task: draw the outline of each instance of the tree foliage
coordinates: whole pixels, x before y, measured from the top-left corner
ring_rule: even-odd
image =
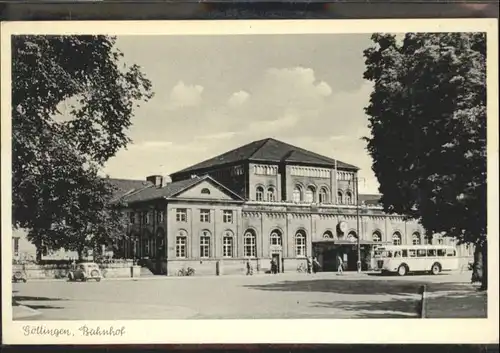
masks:
[[[118,235],[112,229],[120,229],[121,219],[109,203],[113,196],[113,187],[98,177],[98,169],[121,148],[131,141],[126,134],[139,102],[148,100],[153,96],[151,82],[145,77],[137,65],[125,66],[121,61],[123,54],[115,48],[116,38],[107,36],[13,36],[12,41],[12,146],[13,226],[29,229],[28,237],[40,248],[42,244],[50,249],[80,247],[82,243],[88,246],[88,240],[82,241],[83,233],[95,234],[94,242]],[[60,103],[71,101],[65,120],[57,119]]]
[[[372,168],[379,181],[383,204],[386,211],[418,219],[429,233],[442,233],[455,238],[461,243],[473,243],[480,249],[486,249],[486,44],[485,33],[408,33],[402,38],[387,34],[375,34],[371,37],[376,46],[365,49],[366,69],[364,77],[375,84],[367,110],[372,135],[367,138],[369,152],[373,160]]]

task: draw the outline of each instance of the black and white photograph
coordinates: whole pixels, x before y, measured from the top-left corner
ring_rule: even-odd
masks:
[[[326,336],[347,327],[374,336],[387,337],[394,328],[404,331],[405,324],[437,329],[453,341],[464,332],[498,340],[498,70],[497,21],[468,21],[463,31],[458,20],[449,29],[429,20],[420,27],[360,21],[320,21],[316,30],[306,21],[260,25],[257,21],[230,22],[226,30],[207,24],[156,24],[155,31],[135,29],[125,23],[100,27],[93,24],[52,28],[49,24],[3,27],[2,42],[2,232],[3,322],[18,341],[97,339],[125,339],[131,328],[121,323],[149,321],[142,334],[161,337],[164,320],[175,320],[175,325],[219,323],[236,328],[240,322],[266,322],[266,336],[278,339],[295,331],[286,327],[307,319],[304,330]],[[465,320],[436,321],[431,319],[483,319],[481,326]],[[239,332],[238,337],[253,336],[251,332]],[[415,337],[405,331],[401,337]]]

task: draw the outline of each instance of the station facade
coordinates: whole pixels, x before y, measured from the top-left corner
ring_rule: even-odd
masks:
[[[124,190],[122,197],[129,220],[129,239],[120,244],[118,256],[139,258],[157,274],[176,275],[182,269],[193,268],[197,274],[229,274],[244,273],[248,260],[256,271],[269,271],[271,259],[275,259],[281,272],[295,271],[305,263],[307,257],[317,257],[323,271],[334,271],[337,267],[337,256],[343,258],[348,270],[356,270],[358,237],[360,237],[362,266],[364,270],[370,269],[371,256],[375,247],[382,244],[449,244],[452,239],[428,234],[416,221],[406,221],[399,216],[385,214],[379,204],[379,195],[356,195],[358,167],[273,139],[266,139],[250,143],[172,174],[170,183],[158,175],[149,176],[144,184],[136,180],[133,188]],[[467,263],[473,255],[473,250],[461,245],[457,249],[462,262]]]

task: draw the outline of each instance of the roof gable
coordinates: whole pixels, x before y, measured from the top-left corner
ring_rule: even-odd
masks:
[[[349,164],[294,146],[268,137],[267,139],[255,141],[222,154],[189,167],[175,173],[173,175],[185,173],[192,171],[204,170],[213,168],[219,166],[231,164],[246,161],[275,162],[286,162],[332,166],[336,164],[339,169],[351,169],[358,170],[359,168]]]
[[[170,183],[163,187],[159,187],[149,186],[149,187],[124,197],[124,201],[128,203],[145,202],[160,199],[167,199],[179,197],[188,190],[203,182],[213,185],[211,190],[218,190],[226,195],[225,200],[233,200],[244,201],[241,197],[230,190],[207,175],[202,177],[195,177]],[[187,193],[187,196],[194,194],[192,193]],[[202,197],[197,197],[197,199],[202,199]],[[200,192],[201,194],[201,187]]]
[[[175,195],[174,198],[191,199],[218,200],[224,200],[226,201],[235,199],[234,195],[232,195],[232,192],[228,192],[226,188],[222,188],[215,182],[208,178],[198,183],[187,188]]]

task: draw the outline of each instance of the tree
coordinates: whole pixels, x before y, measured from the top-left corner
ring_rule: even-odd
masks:
[[[366,138],[368,150],[373,160],[372,168],[380,184],[381,200],[386,212],[401,214],[419,221],[430,234],[445,232],[446,236],[453,237],[460,243],[475,244],[475,274],[482,272],[482,288],[487,289],[486,181],[486,50],[485,35],[480,33],[410,33],[401,38],[387,34],[375,34],[371,37],[376,46],[364,50],[366,69],[364,77],[375,84],[369,103],[365,110],[369,118],[371,136]]]
[[[29,229],[28,237],[37,245],[39,259],[41,251],[47,248],[55,249],[65,246],[74,247],[81,242],[82,234],[77,232],[77,225],[83,231],[100,233],[99,238],[113,237],[105,222],[116,218],[113,206],[105,206],[105,201],[110,200],[113,192],[111,186],[98,178],[97,173],[107,160],[130,142],[127,133],[135,109],[141,101],[147,101],[153,96],[151,83],[143,74],[137,65],[125,66],[121,61],[123,54],[115,48],[116,38],[107,36],[13,36],[12,41],[12,146],[13,226]],[[56,118],[61,102],[69,102],[68,119],[62,120]]]

